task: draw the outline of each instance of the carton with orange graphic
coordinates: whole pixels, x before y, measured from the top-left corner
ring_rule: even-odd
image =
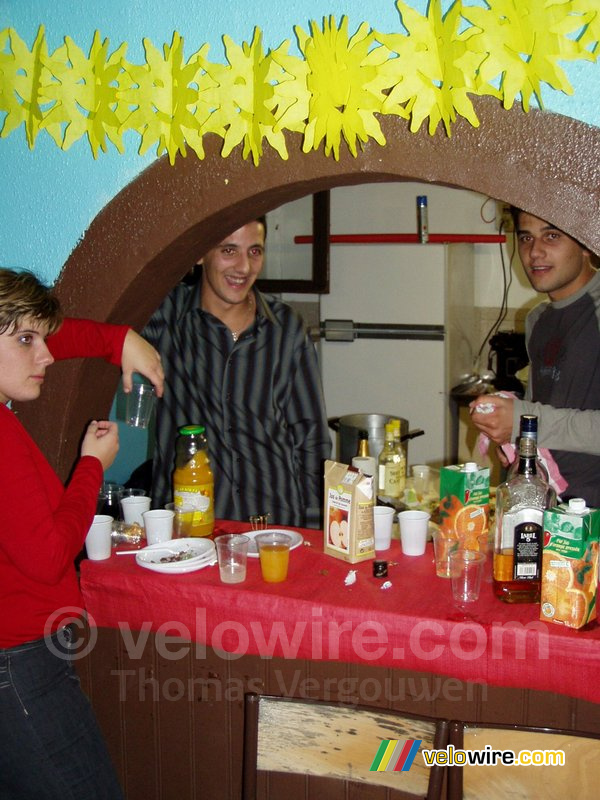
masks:
[[[472,461],[468,463],[443,467],[440,473],[440,529],[446,538],[458,540],[465,549],[480,550],[479,537],[489,532],[489,494],[490,472],[489,468],[480,467]]]
[[[562,504],[544,512],[544,543],[542,561],[540,619],[580,629],[597,618],[596,601],[597,597],[600,526],[600,509],[587,509],[583,500],[571,499],[568,505]]]

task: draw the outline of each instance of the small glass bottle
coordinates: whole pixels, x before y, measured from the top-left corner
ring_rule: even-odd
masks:
[[[407,469],[405,448],[401,439],[401,421],[397,418],[391,418],[391,424],[393,425],[394,437],[394,443],[401,467],[400,474],[399,495],[400,497],[404,493],[406,485],[406,477]]]
[[[358,446],[356,455],[359,457],[368,457],[370,456],[368,436],[368,431],[360,429],[358,433]]]
[[[380,495],[392,498],[399,498],[401,491],[400,489],[402,481],[402,468],[401,459],[395,446],[393,426],[391,422],[385,424],[385,439],[384,446],[379,456],[378,467],[378,490]]]
[[[190,506],[194,509],[190,529],[190,536],[210,536],[214,528],[214,479],[210,464],[204,426],[187,425],[180,428],[176,442],[176,463],[173,475],[174,506],[178,507],[183,506]]]
[[[428,200],[426,195],[417,196],[417,222],[419,241],[423,244],[427,243],[429,239],[428,218]]]
[[[535,440],[522,436],[519,443],[519,467],[515,476],[498,487],[496,498],[496,529],[493,566],[494,594],[505,602],[514,603],[538,602],[540,597],[541,562],[543,546],[543,511],[556,505],[556,493],[537,473]]]

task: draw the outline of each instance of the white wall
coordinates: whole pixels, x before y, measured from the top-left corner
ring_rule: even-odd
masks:
[[[448,251],[443,245],[331,245],[331,293],[320,298],[321,319],[351,319],[355,322],[422,324],[445,324],[447,332],[464,311],[448,304],[448,297],[472,294],[475,306],[494,316],[501,307],[504,283],[499,244],[475,245],[472,249],[472,265],[459,273],[448,264]],[[446,373],[450,359],[444,357],[443,346],[428,342],[391,340],[379,341],[358,339],[351,343],[321,343],[325,398],[328,416],[356,413],[389,413],[408,418],[411,428],[422,427],[427,435],[409,443],[409,463],[440,463],[446,461],[448,391],[459,376]],[[398,182],[338,188],[331,191],[331,234],[354,233],[416,233],[416,195],[428,195],[429,233],[497,234],[496,202],[473,192],[429,184]],[[529,286],[518,261],[511,269],[510,258],[511,245],[502,245],[507,280],[512,269],[513,277],[508,296],[509,307],[517,309],[534,304],[539,299]],[[469,369],[469,352],[475,355],[483,341],[476,327],[470,342],[465,343],[461,369]],[[456,288],[456,281],[466,281],[470,274],[474,285]],[[445,281],[454,281],[451,293]]]

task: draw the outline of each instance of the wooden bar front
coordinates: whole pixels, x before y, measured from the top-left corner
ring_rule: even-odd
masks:
[[[507,723],[600,733],[600,708],[596,669],[600,653],[600,631],[578,632],[540,622],[535,608],[513,609],[493,598],[489,582],[476,613],[466,617],[453,608],[448,582],[436,577],[431,551],[421,559],[405,557],[396,542],[390,551],[391,588],[386,592],[373,576],[370,563],[350,565],[323,555],[320,532],[301,531],[308,546],[299,548],[290,560],[290,574],[285,584],[264,585],[257,562],[249,566],[247,581],[234,588],[220,583],[216,566],[186,575],[159,575],[137,566],[130,555],[81,564],[81,584],[91,623],[74,654],[84,690],[88,693],[106,738],[128,800],[237,800],[241,795],[244,693],[249,692],[359,704],[454,720]],[[290,775],[263,780],[257,796],[271,800],[317,800],[339,796],[329,790],[325,795],[317,779]],[[353,784],[343,800],[405,800],[403,793],[380,787]],[[338,654],[327,647],[327,630],[341,630],[345,625],[367,634],[354,648],[344,648],[341,636]],[[357,582],[350,587],[343,579],[352,565],[357,567]],[[365,742],[365,762],[372,763],[377,743]],[[368,635],[375,626],[386,646],[378,649]],[[508,632],[499,654],[493,637],[497,630]],[[241,523],[221,523],[222,532],[240,530]],[[436,647],[443,655],[433,658]]]
[[[126,647],[121,631],[101,628],[91,633],[99,636],[90,653],[76,662],[84,690],[88,693],[105,735],[128,800],[237,800],[241,795],[243,696],[246,691],[340,701],[395,709],[444,718],[547,726],[600,733],[600,708],[597,704],[548,692],[488,686],[424,672],[415,672],[354,664],[246,656],[232,659],[216,653],[212,648],[148,633],[134,634]],[[289,775],[280,787],[272,778],[261,796],[274,800],[307,799],[305,778]],[[402,795],[376,787],[365,787],[359,800],[388,800]],[[365,761],[373,757],[365,742]]]

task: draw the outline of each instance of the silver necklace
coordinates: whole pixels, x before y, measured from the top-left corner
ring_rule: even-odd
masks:
[[[238,330],[235,331],[231,330],[231,335],[234,342],[237,342],[241,334],[246,328],[251,317],[253,310],[253,303],[252,298],[250,293],[247,297],[248,309],[241,326]]]

